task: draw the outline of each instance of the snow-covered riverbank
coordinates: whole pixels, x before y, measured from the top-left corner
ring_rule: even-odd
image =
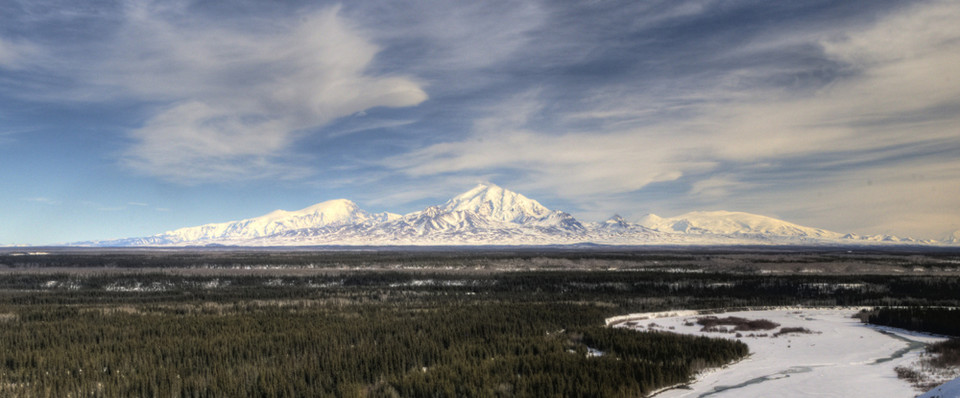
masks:
[[[806,309],[792,308],[733,312],[709,315],[721,317],[739,317],[751,320],[764,319],[781,324],[777,328],[765,331],[740,331],[740,337],[733,333],[703,332],[695,319],[701,316],[694,311],[677,311],[630,315],[608,319],[610,325],[641,330],[658,330],[687,334],[738,339],[749,345],[751,353],[749,357],[733,365],[700,374],[695,382],[684,388],[671,389],[658,394],[657,398],[692,397],[854,397],[914,397],[920,393],[903,380],[898,379],[894,367],[908,365],[916,359],[925,344],[940,341],[945,338],[887,328],[879,328],[865,325],[852,317],[859,309]],[[805,328],[812,333],[789,333],[771,337],[782,328]]]

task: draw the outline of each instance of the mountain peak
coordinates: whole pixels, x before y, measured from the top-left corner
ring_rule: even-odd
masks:
[[[342,214],[355,212],[360,209],[356,203],[347,199],[335,199],[318,203],[297,211],[291,213],[307,215],[305,214],[331,213],[340,213]]]
[[[519,196],[522,197],[523,195],[503,188],[495,184],[489,183],[480,183],[473,188],[461,194],[456,196],[447,202],[448,203],[456,201],[469,201],[479,199],[484,201],[495,200],[499,198]]]
[[[806,227],[769,217],[750,213],[731,211],[694,211],[676,217],[664,218],[653,215],[647,215],[641,221],[641,225],[664,232],[695,234],[733,235],[738,234],[755,234],[781,236],[808,237],[837,239],[842,237],[840,233],[814,228]]]
[[[641,225],[647,226],[659,224],[663,221],[663,218],[655,214],[651,213],[647,213],[640,217],[637,222]]]
[[[628,228],[629,224],[618,214],[614,214],[614,215],[599,225],[604,228]]]
[[[390,219],[390,214],[371,214],[363,210],[354,202],[346,199],[336,199],[318,203],[296,211],[276,210],[259,217],[221,223],[207,224],[199,226],[183,228],[167,232],[153,237],[173,243],[191,241],[198,241],[216,239],[232,239],[259,238],[299,229],[381,222]]]
[[[930,243],[888,236],[869,236],[845,235],[825,230],[803,226],[761,215],[727,211],[707,211],[691,212],[675,217],[660,217],[650,213],[641,217],[638,223],[627,222],[617,214],[605,221],[583,225],[571,215],[562,211],[548,209],[535,200],[493,184],[482,183],[440,205],[402,216],[390,213],[371,214],[359,208],[356,203],[346,199],[327,200],[296,211],[277,210],[263,216],[236,221],[188,227],[148,237],[124,239],[92,243],[103,246],[184,245],[222,244],[245,245],[321,245],[490,244],[559,244],[588,242],[610,244],[735,244],[779,243],[788,244],[818,242],[830,243],[879,244]],[[943,239],[945,244],[960,244],[960,230]]]
[[[944,239],[940,240],[944,243],[960,243],[960,230],[956,230],[951,234],[947,235]]]
[[[498,221],[518,223],[522,223],[531,220],[541,220],[554,212],[545,207],[535,200],[527,198],[523,195],[500,187],[494,184],[482,183],[472,189],[449,200],[442,206],[443,210],[450,212],[455,211],[471,211]]]

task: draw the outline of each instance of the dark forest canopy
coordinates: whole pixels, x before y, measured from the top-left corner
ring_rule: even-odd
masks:
[[[749,348],[735,341],[606,328],[604,318],[625,313],[684,308],[708,309],[779,305],[959,306],[960,280],[943,268],[952,258],[909,254],[866,254],[858,259],[845,253],[656,253],[635,252],[427,253],[273,252],[155,252],[143,253],[67,253],[0,257],[7,266],[0,275],[0,396],[267,396],[636,396],[688,381],[694,372],[742,358]],[[755,267],[825,266],[857,262],[912,270],[890,274],[810,273],[803,272],[761,273]],[[268,264],[276,266],[247,268],[243,264]]]

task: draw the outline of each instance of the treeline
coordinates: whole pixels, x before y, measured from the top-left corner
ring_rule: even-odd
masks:
[[[746,345],[732,341],[609,329],[598,326],[608,310],[594,305],[484,303],[465,305],[411,306],[401,309],[379,305],[318,306],[255,306],[238,304],[207,312],[186,312],[162,306],[129,306],[104,308],[44,306],[23,308],[4,319],[0,331],[0,396],[47,397],[211,397],[234,396],[281,397],[318,396],[641,396],[660,387],[687,381],[693,371],[738,359],[747,353]],[[597,358],[586,355],[587,346],[606,352]]]
[[[609,266],[631,268],[680,267],[684,268],[719,267],[734,271],[741,264],[745,273],[756,272],[748,265],[785,263],[814,265],[831,264],[842,266],[850,262],[862,262],[879,265],[892,265],[903,268],[952,266],[960,255],[955,249],[920,248],[886,248],[882,251],[849,251],[841,249],[782,247],[765,247],[757,251],[745,248],[697,248],[670,250],[605,247],[592,248],[554,247],[474,247],[470,248],[450,247],[400,248],[378,247],[336,247],[297,249],[199,248],[68,248],[30,249],[46,253],[38,254],[10,249],[0,250],[0,267],[35,268],[215,268],[282,267],[332,268],[347,267],[418,267],[429,268],[506,266],[571,269]]]
[[[33,254],[0,252],[0,266],[18,267],[111,268],[234,268],[268,266],[332,268],[349,267],[413,266],[427,268],[439,268],[453,266],[482,266],[505,260],[526,264],[532,260],[539,266],[550,266],[551,261],[557,260],[557,265],[570,264],[564,261],[623,261],[630,262],[675,261],[687,262],[703,257],[680,253],[661,253],[641,251],[599,250],[572,250],[532,248],[497,249],[489,248],[476,248],[472,250],[463,250],[459,248],[392,249],[388,248],[353,248],[347,247],[328,250],[299,250],[187,249],[83,249],[65,250],[57,249],[45,254]]]
[[[698,371],[710,367],[717,367],[728,363],[731,359],[746,356],[749,352],[747,345],[738,341],[714,339],[700,336],[680,335],[669,333],[642,333],[638,336],[635,331],[627,329],[594,327],[583,331],[581,341],[587,346],[603,352],[605,357],[609,352],[619,360],[629,360],[639,358],[667,367],[672,366],[686,367],[693,365],[692,371]]]
[[[910,330],[945,335],[949,336],[960,337],[960,309],[954,308],[937,308],[918,307],[914,308],[881,308],[865,311],[859,314],[860,319],[871,324],[895,327]]]
[[[793,275],[771,276],[712,273],[686,274],[650,271],[609,272],[599,271],[446,272],[425,270],[416,272],[382,271],[339,271],[335,273],[303,276],[241,275],[194,276],[162,274],[78,274],[74,273],[48,274],[32,273],[0,274],[0,305],[69,304],[129,302],[145,303],[298,298],[364,300],[413,295],[425,300],[462,301],[471,302],[477,299],[474,295],[510,301],[546,300],[561,301],[599,300],[609,302],[626,311],[646,311],[677,307],[702,308],[785,305],[940,306],[960,306],[960,278],[947,276],[821,275]]]

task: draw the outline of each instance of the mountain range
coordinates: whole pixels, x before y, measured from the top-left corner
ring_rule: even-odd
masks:
[[[566,212],[548,209],[535,200],[492,184],[479,184],[474,188],[438,205],[405,215],[367,212],[350,200],[340,199],[327,201],[296,211],[277,210],[255,218],[183,228],[145,237],[76,243],[91,246],[198,246],[221,245],[252,246],[301,246],[324,245],[368,246],[391,245],[561,245],[586,243],[616,245],[743,245],[766,244],[788,245],[857,244],[957,244],[960,234],[942,242],[917,240],[886,235],[861,236],[802,226],[769,217],[747,213],[722,211],[692,212],[669,218],[648,214],[636,222],[628,222],[618,215],[602,222],[582,223]]]

